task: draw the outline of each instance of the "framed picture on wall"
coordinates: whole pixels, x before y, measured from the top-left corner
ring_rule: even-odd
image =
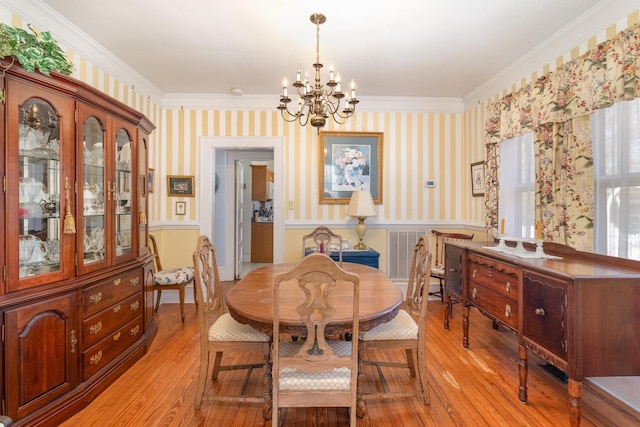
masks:
[[[185,215],[186,213],[186,202],[181,201],[177,201],[176,204],[175,211],[176,209],[176,215]]]
[[[375,204],[382,204],[383,140],[383,132],[320,132],[320,156],[319,203],[332,204],[348,204],[353,191],[360,190],[369,190]]]
[[[194,176],[167,175],[167,180],[168,196],[177,197],[194,197]]]
[[[484,196],[485,192],[485,183],[484,162],[480,161],[471,164],[471,179],[472,195],[473,197],[480,196]]]
[[[149,168],[148,171],[147,183],[148,187],[148,191],[149,193],[153,193],[154,191],[154,184],[155,180],[154,179],[155,169],[151,168]]]

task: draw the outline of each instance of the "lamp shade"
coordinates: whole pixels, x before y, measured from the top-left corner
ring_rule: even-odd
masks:
[[[371,193],[366,190],[360,190],[356,191],[353,191],[346,213],[348,215],[356,217],[365,217],[374,216],[376,213]]]

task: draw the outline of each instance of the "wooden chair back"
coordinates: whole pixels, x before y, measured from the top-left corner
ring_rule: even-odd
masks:
[[[208,341],[208,332],[210,327],[224,311],[222,296],[222,291],[214,246],[207,236],[200,236],[197,242],[196,249],[193,254],[193,258],[195,275],[195,289],[196,295],[198,316],[200,325],[200,333],[202,344],[205,345]]]
[[[435,237],[434,266],[436,268],[439,266],[444,266],[445,258],[445,243],[448,241],[457,241],[472,240],[475,234],[453,233],[443,232],[436,230],[431,230],[431,234]]]
[[[331,259],[324,254],[314,253],[306,257],[290,271],[277,275],[274,280],[274,311],[272,360],[273,394],[273,404],[272,425],[278,425],[279,408],[294,407],[349,407],[351,411],[351,425],[355,426],[357,392],[358,353],[358,340],[346,341],[330,339],[325,335],[325,328],[331,321],[336,310],[331,301],[331,294],[338,288],[341,294],[351,293],[353,305],[353,337],[358,337],[359,287],[359,277],[355,274],[345,272]],[[297,307],[298,318],[306,327],[306,337],[301,341],[292,341],[284,334],[280,334],[281,298],[296,298],[300,303]],[[326,379],[319,374],[335,370],[342,370],[342,387],[326,386]],[[300,385],[292,389],[291,384],[299,381]]]
[[[153,235],[149,234],[148,238],[150,250],[152,254],[154,259],[154,263],[156,270],[157,271],[161,271],[163,270],[161,262],[158,251],[158,249],[155,237]]]
[[[429,280],[433,256],[429,249],[427,235],[421,235],[415,247],[410,270],[404,309],[412,316],[418,318],[419,331],[418,336],[418,349],[425,345],[425,337],[426,331],[424,326],[426,323],[427,302],[426,304],[427,297],[423,296],[425,285],[428,290]]]
[[[304,258],[306,251],[306,244],[307,240],[313,240],[318,253],[330,253],[329,245],[334,240],[338,242],[339,252],[338,260],[341,266],[342,260],[342,236],[334,233],[327,226],[319,226],[313,230],[310,234],[303,236],[302,240],[303,254]]]

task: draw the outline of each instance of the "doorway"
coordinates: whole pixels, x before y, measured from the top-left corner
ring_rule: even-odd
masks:
[[[198,205],[200,234],[209,235],[215,246],[221,280],[234,280],[237,274],[237,259],[238,243],[236,233],[236,202],[235,198],[236,168],[236,160],[245,161],[244,169],[248,169],[249,160],[273,160],[274,184],[273,209],[274,216],[273,225],[273,263],[284,262],[283,158],[283,138],[243,137],[201,137],[199,148],[199,165],[198,182],[200,198]]]

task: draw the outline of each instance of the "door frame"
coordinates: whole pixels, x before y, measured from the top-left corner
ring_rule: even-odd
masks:
[[[284,142],[282,137],[221,137],[201,136],[198,152],[199,161],[198,166],[198,197],[199,234],[207,235],[215,244],[216,240],[214,233],[216,199],[212,190],[215,186],[216,166],[221,165],[216,158],[216,153],[232,151],[272,150],[274,165],[274,197],[273,201],[274,219],[274,245],[273,249],[274,263],[280,263],[284,261],[284,206],[283,202],[284,176],[284,155],[283,148]],[[225,233],[224,240],[224,256],[218,256],[219,269],[221,280],[233,280],[235,268],[235,233]],[[225,206],[235,206],[234,199],[234,191],[235,172],[233,167],[229,168],[227,159],[222,163],[227,170],[218,173],[224,173],[225,179],[226,194],[224,202]],[[225,215],[224,230],[235,230],[234,215]]]

